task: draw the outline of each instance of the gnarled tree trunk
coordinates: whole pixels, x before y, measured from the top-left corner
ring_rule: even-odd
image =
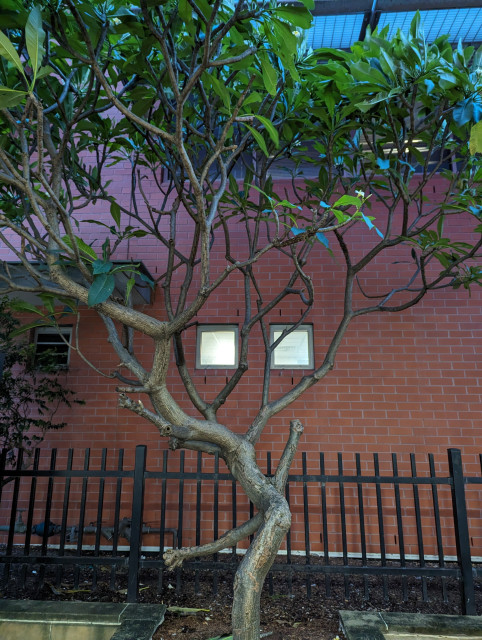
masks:
[[[267,574],[276,557],[281,544],[291,525],[291,515],[287,501],[278,492],[275,488],[271,485],[270,497],[271,505],[263,515],[263,522],[239,567],[236,574],[234,586],[234,597],[232,614],[233,634],[233,640],[258,640],[260,636],[260,598],[263,585]]]
[[[203,546],[169,550],[164,555],[166,565],[172,569],[182,564],[185,559],[209,555],[234,545],[241,540],[256,532],[255,537],[240,565],[235,576],[233,608],[232,612],[233,640],[260,640],[260,600],[262,588],[267,574],[275,559],[283,540],[291,525],[291,515],[288,504],[283,495],[288,474],[303,428],[298,419],[290,423],[290,435],[275,474],[273,478],[266,478],[256,463],[254,447],[244,438],[240,438],[237,448],[227,452],[223,451],[223,456],[230,470],[260,513],[237,528],[227,532],[217,540]]]

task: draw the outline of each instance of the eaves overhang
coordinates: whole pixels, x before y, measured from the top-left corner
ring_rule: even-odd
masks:
[[[142,262],[137,261],[134,263],[137,273],[121,271],[115,273],[115,288],[112,296],[123,300],[126,294],[127,282],[132,277],[136,278],[131,293],[132,305],[135,307],[153,303],[153,288],[141,278],[141,273],[152,281],[155,280]],[[20,286],[33,288],[43,284],[51,289],[57,286],[47,277],[38,284],[22,263],[18,261],[2,261],[0,265],[0,276],[6,277]],[[36,292],[16,291],[6,294],[8,297],[20,299],[35,305],[42,305],[42,300]],[[73,267],[66,267],[66,274],[79,284],[84,284],[83,278],[79,270]],[[47,266],[39,263],[32,263],[38,273],[47,272]],[[112,261],[114,265],[122,265],[129,264],[125,261]],[[0,297],[2,293],[4,281],[0,278]],[[59,296],[62,294],[59,287]]]

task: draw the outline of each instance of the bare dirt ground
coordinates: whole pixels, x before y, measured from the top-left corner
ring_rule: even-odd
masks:
[[[265,587],[261,605],[261,631],[271,632],[270,640],[333,640],[337,637],[344,640],[339,624],[339,609],[460,614],[460,592],[458,582],[445,583],[446,602],[443,600],[441,580],[427,581],[427,602],[423,601],[422,581],[415,579],[406,580],[405,588],[402,580],[387,580],[385,594],[382,577],[365,581],[361,578],[347,578],[346,585],[344,579],[336,577],[330,580],[331,594],[327,598],[325,577],[310,578],[311,597],[307,597],[307,580],[303,577],[293,578],[293,595],[289,595],[285,578],[273,579],[273,596]],[[217,597],[208,597],[210,579],[200,583],[201,594],[197,596],[193,589],[193,580],[187,580],[182,594],[174,594],[163,600],[171,606],[200,608],[209,610],[186,616],[168,611],[164,623],[155,634],[154,640],[176,640],[181,637],[191,640],[206,640],[230,633],[230,612],[232,600],[232,582],[230,578],[220,579]],[[370,587],[367,595],[366,585]]]
[[[287,576],[276,574],[266,583],[261,602],[261,626],[263,632],[270,633],[269,640],[325,640],[344,639],[339,627],[339,609],[371,611],[397,611],[431,613],[460,614],[460,589],[457,580],[427,579],[425,583],[421,578],[392,578],[352,576],[333,576],[328,580],[320,574],[303,575],[295,572],[289,583]],[[216,573],[185,571],[179,574],[164,572],[161,585],[158,571],[145,569],[141,574],[139,600],[146,603],[163,603],[169,607],[165,620],[154,635],[154,640],[209,640],[229,637],[233,574],[229,571]],[[110,569],[104,565],[97,570],[97,579],[92,583],[93,567],[82,568],[75,586],[75,568],[67,567],[60,573],[58,567],[47,568],[44,575],[40,567],[16,565],[11,571],[8,581],[0,579],[0,597],[43,600],[69,600],[115,602],[124,602],[126,598],[127,575],[117,575],[114,589],[110,583]],[[482,591],[477,587],[478,614],[482,613]],[[185,612],[186,607],[201,611]]]

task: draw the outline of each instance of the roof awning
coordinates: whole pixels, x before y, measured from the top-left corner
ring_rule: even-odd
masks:
[[[312,27],[305,32],[307,45],[314,48],[325,47],[348,49],[355,41],[364,39],[368,24],[372,28],[382,28],[389,24],[389,37],[393,37],[398,29],[407,32],[416,11],[419,10],[427,41],[432,43],[439,35],[448,35],[451,43],[456,45],[460,39],[464,45],[476,45],[482,43],[482,0],[315,0],[314,19]]]
[[[131,297],[133,306],[140,306],[152,303],[153,290],[149,284],[142,279],[140,275],[122,271],[114,273],[115,281],[115,288],[112,295],[124,299],[128,280],[133,276],[135,279],[135,284],[131,292]],[[34,287],[38,285],[21,262],[7,262],[0,262],[0,274],[8,277],[19,285],[29,287]],[[36,305],[41,305],[42,301],[36,293],[18,291],[7,295],[12,298],[17,298]],[[69,266],[66,270],[68,274],[75,282],[82,283],[82,277],[78,269]],[[149,278],[153,281],[154,279],[142,262],[136,260],[135,265],[136,270]],[[37,270],[41,272],[47,267],[38,263],[33,263]],[[47,277],[43,283],[50,288],[55,287]],[[124,261],[112,261],[114,265],[129,264]],[[2,286],[3,282],[0,278],[0,297],[2,294]]]

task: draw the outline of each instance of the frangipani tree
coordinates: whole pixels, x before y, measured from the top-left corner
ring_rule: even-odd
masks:
[[[350,321],[368,313],[404,311],[437,289],[481,284],[480,159],[468,149],[472,127],[472,152],[477,152],[480,91],[479,53],[458,47],[454,52],[445,37],[428,46],[416,17],[409,35],[399,33],[390,43],[384,33],[370,35],[349,52],[331,50],[303,51],[301,32],[310,25],[309,0],[296,7],[265,2],[115,0],[111,2],[61,0],[29,6],[16,0],[4,0],[5,10],[0,19],[0,80],[0,241],[29,274],[30,283],[14,281],[7,264],[0,275],[2,293],[37,293],[45,305],[41,322],[56,323],[56,302],[93,307],[105,324],[109,341],[121,362],[118,404],[155,425],[171,446],[220,455],[259,512],[252,519],[207,545],[166,552],[165,563],[173,568],[187,558],[215,553],[256,532],[236,575],[232,632],[235,640],[259,639],[259,601],[262,583],[290,526],[290,511],[282,492],[303,426],[292,420],[286,445],[273,479],[266,478],[256,464],[255,447],[269,421],[329,373]],[[239,281],[244,301],[238,365],[213,399],[206,399],[196,386],[184,345],[185,331],[226,282]],[[272,392],[270,363],[274,348],[306,319],[317,301],[319,252],[335,251],[343,267],[344,295],[336,328],[316,366],[280,396]],[[262,336],[265,365],[259,387],[259,411],[240,434],[218,420],[219,411],[250,368],[248,346],[256,331]],[[156,244],[160,268],[155,282],[148,279],[136,263],[115,263],[116,256],[129,240],[147,238]],[[364,274],[396,249],[406,256],[404,267],[393,266],[394,285],[372,292],[364,284]],[[268,325],[272,312],[292,297],[304,305],[304,313],[271,344]],[[140,277],[162,292],[163,317],[133,308],[131,291]],[[105,175],[109,165],[126,160],[131,164],[129,207],[118,201]],[[283,264],[286,282],[270,297],[263,286],[271,258]],[[192,407],[180,406],[168,390],[170,370],[176,367]],[[282,161],[290,166],[290,193],[279,193],[270,171]],[[442,170],[446,187],[442,198],[436,203],[425,194],[434,175]],[[136,355],[136,335],[151,339],[152,361],[148,368]],[[451,238],[453,217],[468,229],[465,242]],[[123,297],[115,294],[115,276],[121,270],[129,276]],[[84,239],[93,223],[104,237],[90,246]],[[304,179],[302,171],[307,162],[316,164],[316,178]],[[368,207],[375,200],[384,213],[375,220]],[[99,201],[111,212],[108,218],[95,214]],[[154,205],[145,187],[155,185],[159,194]],[[362,240],[366,227],[373,229],[369,244]],[[323,283],[331,277],[325,267]]]

